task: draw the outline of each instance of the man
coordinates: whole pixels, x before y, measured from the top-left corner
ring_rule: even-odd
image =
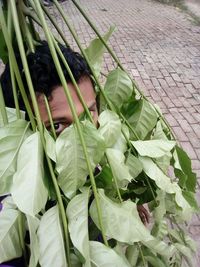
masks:
[[[44,41],[36,47],[35,53],[30,53],[27,57],[31,77],[36,96],[41,118],[48,130],[51,130],[50,123],[44,100],[44,95],[47,97],[56,133],[58,135],[68,126],[73,123],[73,117],[62,86],[53,61],[47,42]],[[92,116],[95,123],[97,124],[98,116],[98,111],[95,91],[93,81],[91,77],[91,73],[83,57],[69,48],[59,44],[59,46],[68,64],[79,87],[84,100]],[[9,65],[7,65],[0,79],[3,91],[6,106],[15,108],[10,75]],[[70,77],[62,62],[60,61],[63,72],[76,109],[77,115],[79,116],[85,111],[80,101],[75,88],[71,81]],[[143,206],[138,206],[139,215],[144,224],[148,223],[149,219],[148,213]],[[18,58],[18,65],[26,92],[29,97],[29,92],[21,61]],[[21,110],[26,110],[21,96],[18,91],[19,106]]]

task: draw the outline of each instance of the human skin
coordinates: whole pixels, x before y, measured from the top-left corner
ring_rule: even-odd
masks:
[[[74,119],[68,102],[63,88],[60,84],[54,88],[51,95],[48,98],[48,102],[50,109],[52,118],[54,123],[54,127],[57,135],[59,135],[62,131],[73,123]],[[80,79],[78,84],[81,94],[92,116],[95,123],[97,123],[98,115],[96,100],[96,95],[92,84],[90,78],[84,77]],[[51,129],[50,123],[45,103],[43,94],[38,94],[38,92],[36,95],[41,118],[44,123],[45,127],[49,130]],[[74,86],[72,83],[68,83],[68,88],[72,98],[78,116],[80,116],[84,111],[82,104],[79,99]]]

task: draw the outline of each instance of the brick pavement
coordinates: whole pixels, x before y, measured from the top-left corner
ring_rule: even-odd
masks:
[[[136,81],[140,88],[149,99],[158,104],[177,137],[177,139],[190,156],[192,160],[193,169],[197,174],[200,183],[200,26],[195,26],[189,16],[183,12],[171,6],[164,5],[152,0],[100,0],[79,0],[102,34],[108,30],[110,25],[116,25],[116,30],[110,40],[110,44],[113,49],[124,66]],[[86,46],[95,35],[88,25],[70,1],[67,1],[62,4],[64,12],[68,15],[77,32],[82,44]],[[200,266],[200,217],[196,215],[192,220],[189,227],[190,232],[199,245],[199,259],[195,266]],[[70,35],[58,17],[55,11],[51,8],[51,12],[57,20],[59,26],[61,26],[71,46],[75,49],[77,48]],[[112,69],[115,64],[107,53],[105,56],[104,73]],[[200,189],[198,184],[198,191],[197,196],[200,202]]]

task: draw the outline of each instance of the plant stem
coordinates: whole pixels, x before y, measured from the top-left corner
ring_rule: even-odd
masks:
[[[23,1],[19,1],[18,4],[19,5],[18,8],[18,16],[22,32],[24,36],[23,40],[27,40],[27,42],[29,49],[30,52],[34,52],[34,46],[32,36],[28,27],[27,24],[26,20],[23,13],[23,8],[22,8],[24,5]]]
[[[44,94],[43,96],[45,101],[46,111],[47,109],[48,117],[50,122],[52,133],[54,137],[55,141],[57,136],[56,135],[56,134],[53,121],[51,114],[50,108],[48,102],[47,98]]]
[[[70,46],[69,45],[66,38],[65,37],[65,36],[58,26],[52,15],[51,15],[46,7],[42,4],[42,8],[49,19],[59,34],[66,45],[66,46]]]
[[[120,68],[124,71],[126,71],[125,70],[120,62],[114,53],[102,37],[99,33],[96,27],[95,26],[86,14],[81,7],[77,2],[78,1],[73,0],[72,1],[79,11],[83,16],[90,26],[94,31],[98,37],[104,45],[105,46],[107,50],[115,61]],[[135,81],[134,82],[132,78],[128,73],[128,75],[132,82],[133,86],[144,99],[147,100],[147,98],[142,92],[136,84]],[[162,119],[166,126],[168,128],[174,139],[175,141],[176,139],[172,131],[171,130],[169,125],[165,118],[158,111],[158,110],[155,111],[159,114],[157,115],[161,115]]]
[[[34,130],[36,126],[32,110],[31,109],[30,104],[27,97],[23,84],[19,70],[14,52],[12,45],[12,43],[7,29],[3,12],[2,7],[0,4],[0,21],[3,33],[9,53],[10,59],[12,62],[13,69],[15,73],[16,78],[18,83],[23,100],[26,108],[26,110],[30,119],[33,130]],[[10,5],[13,1],[9,1]]]
[[[23,229],[24,231],[24,226],[23,213],[21,212],[19,212],[18,226],[19,228],[19,238],[23,253],[23,255],[25,266],[27,266],[27,257],[25,245],[24,238]]]
[[[31,79],[29,70],[26,57],[22,39],[16,12],[16,6],[14,1],[12,1],[11,4],[12,11],[15,22],[15,29],[21,56],[27,81],[27,83],[29,87],[30,94],[33,106],[36,117],[41,138],[43,145],[45,149],[45,142],[43,134],[43,126],[40,117],[40,115],[35,94]],[[70,251],[68,234],[67,227],[67,220],[65,214],[64,206],[63,205],[61,196],[55,175],[53,175],[51,163],[49,158],[47,156],[47,160],[49,168],[51,172],[53,182],[56,192],[61,213],[62,220],[64,232],[65,241],[67,252],[67,258],[69,267],[71,267],[70,258]],[[36,6],[37,4],[41,8],[39,3],[40,2],[36,1]]]
[[[3,94],[2,89],[1,82],[0,85],[0,107],[1,113],[3,120],[4,125],[7,125],[8,123],[8,119],[6,110],[5,105]]]
[[[112,171],[112,173],[114,180],[115,185],[117,192],[118,197],[120,201],[121,204],[123,202],[119,189],[118,183],[116,177],[113,173]],[[109,163],[109,161],[106,153],[105,152],[105,156],[108,163]]]
[[[146,267],[146,262],[142,251],[141,247],[139,243],[137,243],[138,247],[141,257],[142,258],[143,266]]]
[[[35,2],[37,10],[37,11],[41,21],[49,46],[57,71],[64,89],[66,97],[70,107],[75,123],[77,127],[78,134],[82,145],[89,173],[93,190],[96,202],[98,215],[99,222],[102,232],[103,239],[105,244],[108,245],[105,235],[105,230],[104,232],[103,226],[101,212],[97,189],[96,186],[92,168],[90,162],[90,160],[88,154],[86,145],[84,139],[79,120],[76,111],[72,98],[70,93],[64,76],[58,59],[54,45],[52,41],[53,36],[50,33],[45,20],[41,7],[37,1]]]

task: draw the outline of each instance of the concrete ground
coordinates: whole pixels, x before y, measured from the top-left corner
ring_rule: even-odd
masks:
[[[124,66],[136,81],[146,96],[154,102],[158,104],[172,128],[179,142],[191,157],[193,169],[197,174],[200,183],[200,27],[194,24],[191,17],[179,9],[151,0],[80,0],[82,5],[101,33],[105,33],[111,24],[116,26],[116,30],[110,40],[110,44],[113,49]],[[69,17],[74,26],[83,45],[86,46],[95,35],[86,22],[70,1],[62,2],[63,10]],[[200,247],[200,218],[196,215],[190,223],[189,231]],[[53,8],[49,9],[56,19],[59,26],[61,27],[71,46],[76,49],[76,46],[69,33]],[[105,60],[104,73],[112,69],[114,64],[111,58],[106,53]],[[200,191],[198,186],[197,198],[200,202]],[[200,261],[195,265],[200,267]]]

